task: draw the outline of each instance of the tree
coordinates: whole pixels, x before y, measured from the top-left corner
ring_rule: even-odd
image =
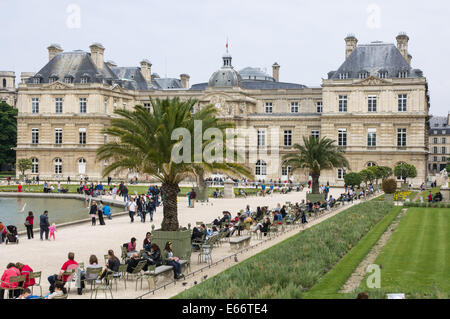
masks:
[[[136,105],[133,110],[120,109],[114,112],[121,117],[112,119],[110,127],[104,129],[104,133],[114,137],[113,141],[101,146],[97,151],[97,159],[102,160],[111,160],[109,165],[104,168],[102,176],[106,176],[117,169],[131,169],[150,176],[154,177],[162,183],[161,189],[164,196],[162,231],[177,231],[179,226],[177,214],[177,195],[180,191],[179,184],[186,177],[195,175],[194,171],[200,168],[205,171],[219,170],[232,175],[243,175],[251,177],[251,173],[245,166],[235,163],[221,162],[213,157],[226,154],[226,148],[223,144],[203,141],[201,134],[198,142],[195,133],[197,124],[202,123],[206,127],[211,127],[216,121],[217,109],[211,104],[192,114],[191,111],[197,100],[181,101],[177,98],[169,99],[151,99],[152,113],[140,105]],[[213,160],[204,160],[209,151]],[[215,147],[211,148],[212,143]]]
[[[32,167],[32,163],[30,159],[24,158],[20,158],[22,159],[19,159],[17,164],[17,168],[21,173],[21,177],[25,177],[25,171],[31,168]]]
[[[392,176],[393,172],[392,168],[385,166],[376,166],[378,171],[379,171],[379,175],[382,180],[384,180]]]
[[[367,187],[368,183],[372,183],[372,182],[376,177],[376,176],[373,169],[371,168],[367,168],[359,172],[360,176],[361,175],[362,180],[366,185]]]
[[[403,179],[405,184],[407,183],[407,178],[414,178],[417,176],[417,172],[416,167],[412,165],[407,163],[400,163],[394,167],[394,173],[397,178],[401,178]]]
[[[361,184],[362,180],[362,178],[360,174],[356,172],[352,172],[347,174],[346,174],[344,178],[345,184],[349,186],[358,186]]]
[[[16,153],[13,148],[17,146],[17,122],[16,117],[18,113],[18,110],[4,102],[0,102],[0,127],[2,127],[2,134],[0,134],[0,166],[13,166],[16,161]]]
[[[450,164],[449,162],[446,166],[446,170],[448,174],[449,173],[450,175]]]
[[[319,139],[313,136],[303,136],[303,145],[295,144],[293,147],[295,152],[283,155],[283,164],[292,166],[292,171],[299,169],[307,169],[311,173],[312,179],[312,194],[319,194],[319,179],[321,170],[336,168],[349,168],[349,164],[344,155],[344,151],[336,145],[334,141],[326,137]]]

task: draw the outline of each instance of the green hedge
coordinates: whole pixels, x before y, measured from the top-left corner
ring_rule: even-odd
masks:
[[[251,298],[261,299],[266,298],[300,298],[309,289],[326,273],[331,270],[342,257],[356,245],[363,236],[367,233],[394,207],[392,203],[369,201],[351,207],[344,211],[268,249],[263,251],[215,276],[179,294],[175,298],[193,299],[204,298],[242,299]]]

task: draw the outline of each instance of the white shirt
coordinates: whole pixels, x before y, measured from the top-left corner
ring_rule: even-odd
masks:
[[[135,212],[136,210],[136,206],[135,202],[131,202],[128,206],[128,210],[131,211]]]

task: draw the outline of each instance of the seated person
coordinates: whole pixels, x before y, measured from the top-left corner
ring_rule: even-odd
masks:
[[[55,291],[55,284],[57,280],[58,280],[62,281],[63,285],[66,283],[71,276],[61,276],[64,272],[78,268],[78,264],[74,259],[74,253],[69,251],[68,256],[68,260],[63,264],[59,273],[48,277],[48,280],[50,284],[50,288],[49,289],[50,293],[54,293]]]
[[[148,267],[148,260],[143,258],[140,258],[138,253],[136,252],[134,252],[129,260],[126,262],[127,266],[127,271],[128,273],[132,273],[141,260],[146,262],[146,263],[142,270],[147,271]]]
[[[148,265],[154,265],[159,266],[163,264],[162,259],[161,252],[159,246],[153,243],[150,247],[150,252],[148,255],[147,259]]]
[[[126,244],[123,245],[126,245],[127,249],[128,256],[131,256],[134,251],[135,253],[136,249],[136,238],[134,237],[132,237],[130,242]]]

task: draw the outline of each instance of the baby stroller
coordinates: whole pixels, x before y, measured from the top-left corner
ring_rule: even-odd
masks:
[[[17,227],[13,225],[8,225],[10,226],[7,226],[8,231],[6,239],[5,244],[11,243],[15,243],[18,244],[19,242],[18,234],[17,231]]]

